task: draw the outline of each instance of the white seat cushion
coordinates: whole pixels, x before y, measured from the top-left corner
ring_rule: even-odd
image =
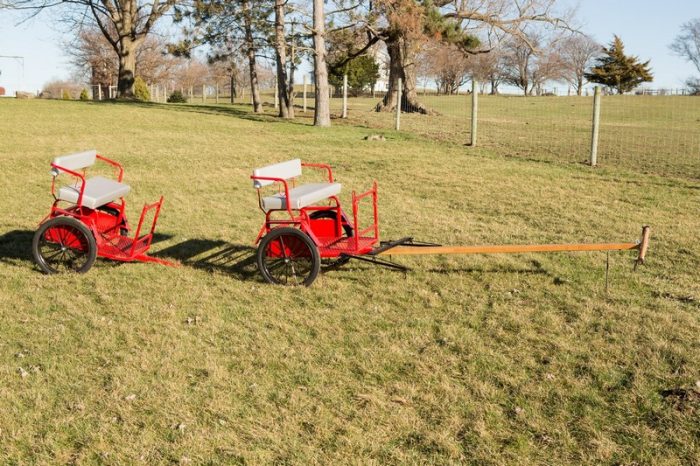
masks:
[[[91,209],[95,209],[101,206],[125,196],[130,192],[130,186],[107,178],[97,176],[86,180],[82,201],[82,205]],[[58,191],[58,199],[73,203],[77,203],[80,192],[80,182],[75,186],[67,186],[61,187]]]
[[[324,200],[331,196],[338,195],[341,191],[341,183],[309,183],[289,190],[290,198],[290,206],[292,210],[297,210]],[[287,201],[284,193],[279,193],[272,196],[262,198],[262,206],[266,211],[273,210],[282,210],[287,208]]]

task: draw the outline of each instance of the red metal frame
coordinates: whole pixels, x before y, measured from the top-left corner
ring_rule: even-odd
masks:
[[[73,217],[82,223],[91,231],[95,238],[97,247],[97,256],[112,260],[128,262],[136,261],[143,262],[154,262],[164,265],[175,266],[178,264],[146,255],[151,245],[155,229],[164,198],[162,197],[156,202],[144,206],[133,238],[122,233],[131,231],[125,215],[126,203],[123,197],[117,202],[111,202],[96,209],[90,209],[82,204],[85,187],[87,168],[77,172],[53,163],[51,164],[53,176],[51,187],[51,193],[55,200],[48,215],[39,223],[41,224],[50,219],[61,216]],[[64,208],[60,204],[66,202],[58,199],[55,194],[56,178],[62,173],[69,174],[81,183],[78,199],[76,203]],[[96,158],[117,169],[116,178],[119,183],[123,180],[124,170],[120,163],[97,154]],[[147,213],[151,210],[155,210],[148,233],[141,235]]]
[[[378,197],[377,182],[375,181],[369,190],[359,195],[352,191],[352,222],[349,221],[337,196],[328,197],[329,205],[325,206],[314,205],[298,209],[292,209],[288,201],[285,209],[277,209],[265,210],[262,205],[261,187],[257,189],[260,209],[265,213],[265,220],[255,240],[255,245],[268,233],[274,228],[285,226],[298,228],[309,236],[316,246],[321,258],[336,258],[343,254],[360,255],[369,253],[379,241],[378,212]],[[366,228],[360,230],[359,219],[359,204],[363,199],[372,197],[373,215],[373,224]],[[288,180],[283,178],[254,176],[250,179],[262,181],[271,181],[278,186],[279,193],[284,193],[286,199],[289,199],[290,183],[294,186],[295,179]],[[334,179],[331,166],[326,164],[302,163],[302,167],[321,169],[327,172],[328,182],[333,183]],[[319,211],[334,211],[336,220],[329,218],[311,218],[312,213]],[[349,237],[344,233],[343,224],[350,224],[353,228],[353,236]],[[273,218],[286,213],[282,218]]]

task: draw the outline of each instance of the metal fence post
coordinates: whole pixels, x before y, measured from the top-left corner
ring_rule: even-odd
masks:
[[[397,131],[400,130],[401,102],[402,102],[402,79],[399,77],[397,85],[397,94],[396,113],[395,128]]]
[[[590,166],[597,166],[597,158],[599,135],[600,113],[600,104],[601,100],[600,93],[600,87],[596,85],[594,92],[593,115],[590,160]]]
[[[303,113],[306,113],[307,109],[307,79],[308,79],[306,74],[304,74],[303,79]]]
[[[471,114],[470,144],[471,147],[475,147],[477,143],[477,137],[478,115],[478,83],[476,79],[472,77],[472,91]]]
[[[344,74],[343,79],[343,97],[342,118],[345,118],[344,119],[348,117],[348,85],[347,74]]]

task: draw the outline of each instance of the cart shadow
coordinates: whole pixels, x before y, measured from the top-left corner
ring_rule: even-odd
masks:
[[[0,235],[0,263],[12,265],[18,265],[17,262],[28,262],[33,264],[34,260],[32,256],[32,243],[35,231],[29,230],[13,230]],[[151,245],[172,238],[172,235],[158,233],[154,233]],[[123,264],[123,262],[113,261],[109,261],[116,266]]]
[[[34,231],[26,230],[13,230],[0,235],[0,263],[15,265],[15,261],[23,261],[32,262],[31,246],[34,234]]]
[[[258,273],[255,254],[257,249],[248,245],[233,244],[222,240],[194,239],[189,239],[153,253],[152,256],[164,259],[174,259],[187,266],[212,272],[217,271],[232,275],[241,280],[258,279]]]
[[[543,264],[535,259],[528,262],[530,267],[525,266],[521,267],[510,265],[494,265],[485,267],[471,266],[449,268],[451,267],[435,268],[426,269],[428,272],[440,274],[462,273],[467,274],[501,274],[506,273],[517,274],[540,275],[554,276],[551,272],[544,268]]]

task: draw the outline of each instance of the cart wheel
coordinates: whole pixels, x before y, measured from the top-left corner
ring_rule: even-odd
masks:
[[[106,206],[101,206],[96,209],[108,213],[118,219],[120,212],[118,209],[112,207]],[[126,218],[122,218],[122,221],[119,226],[120,236],[129,236],[129,230],[128,226],[126,222]]]
[[[335,221],[337,220],[337,216],[335,211],[329,210],[320,210],[313,212],[309,215],[310,219],[314,220],[319,219],[331,219]],[[347,237],[353,237],[353,227],[349,223],[345,222],[343,216],[341,216],[341,221],[344,232]]]
[[[51,219],[41,224],[34,236],[32,244],[32,251],[35,261],[43,272],[50,274],[67,271],[82,273],[87,272],[94,263],[97,253],[96,241],[91,231],[82,223],[74,218],[61,216]]]
[[[258,267],[265,280],[269,283],[295,286],[299,285],[310,286],[316,278],[320,269],[320,256],[317,248],[309,236],[300,230],[294,228],[284,227],[273,229],[263,238],[257,250],[257,261]]]

